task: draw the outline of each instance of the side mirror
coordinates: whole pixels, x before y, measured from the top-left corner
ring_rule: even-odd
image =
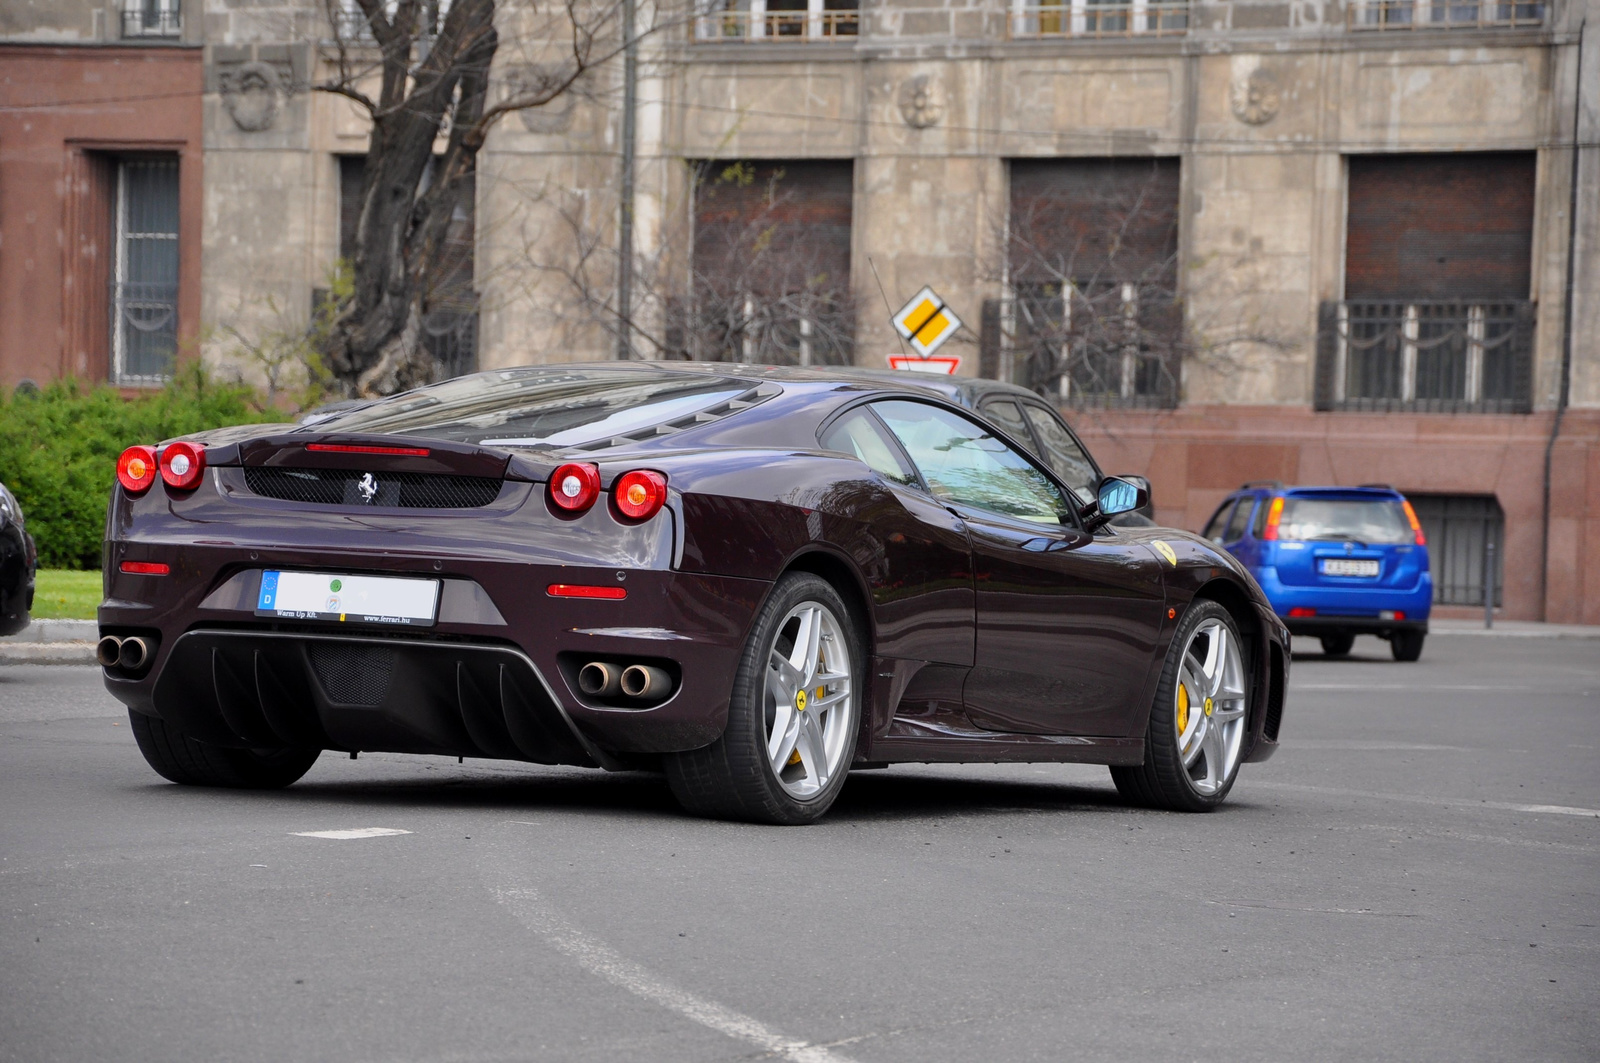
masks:
[[[1118,477],[1107,477],[1101,481],[1097,494],[1097,498],[1080,512],[1080,517],[1088,530],[1092,531],[1102,526],[1115,516],[1136,510],[1148,504],[1148,490],[1129,479]]]
[[[1131,474],[1117,474],[1117,478],[1131,482],[1136,486],[1142,488],[1145,493],[1144,500],[1134,511],[1154,521],[1153,502],[1153,490],[1149,480],[1143,476]]]

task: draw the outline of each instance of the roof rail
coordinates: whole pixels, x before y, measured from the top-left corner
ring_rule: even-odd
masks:
[[[1366,483],[1359,485],[1362,488],[1368,488],[1394,490],[1396,489],[1391,485],[1386,483]]]
[[[1241,490],[1249,489],[1259,487],[1264,487],[1276,490],[1281,490],[1284,486],[1282,482],[1277,480],[1263,480],[1261,481],[1253,481],[1247,482],[1241,485]]]

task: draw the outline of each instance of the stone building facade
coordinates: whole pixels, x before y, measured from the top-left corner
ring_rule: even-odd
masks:
[[[1195,529],[1239,482],[1391,483],[1415,497],[1433,534],[1444,612],[1481,610],[1483,543],[1497,544],[1501,616],[1600,623],[1600,73],[1596,0],[1329,0],[1089,3],[1084,0],[734,0],[717,7],[643,9],[658,27],[642,41],[637,106],[633,321],[623,330],[614,319],[622,116],[620,63],[593,72],[575,94],[500,122],[482,154],[469,234],[475,310],[439,320],[440,348],[479,368],[617,356],[620,334],[636,355],[880,364],[899,348],[888,310],[929,284],[967,325],[949,347],[966,372],[1005,376],[1055,395],[1107,468],[1149,475],[1162,521]],[[202,320],[247,333],[305,319],[336,258],[366,135],[363,117],[345,100],[306,90],[325,73],[330,25],[316,0],[183,0],[184,43],[203,44]],[[496,91],[507,91],[553,55],[515,3],[503,3]],[[802,269],[772,269],[774,245]]]

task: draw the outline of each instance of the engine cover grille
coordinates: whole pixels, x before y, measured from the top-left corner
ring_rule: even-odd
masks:
[[[366,473],[356,470],[310,469],[248,466],[244,470],[246,485],[255,494],[277,499],[323,505],[369,505],[379,507],[438,509],[482,507],[493,502],[500,492],[502,481],[491,477],[396,472]]]

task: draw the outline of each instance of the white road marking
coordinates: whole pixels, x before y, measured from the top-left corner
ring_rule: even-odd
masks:
[[[1304,792],[1398,801],[1467,810],[1481,808],[1532,813],[1555,814],[1589,818],[1600,818],[1600,809],[1556,805],[1530,804],[1456,798],[1440,798],[1418,795],[1364,791],[1349,789],[1265,781],[1259,782],[1252,781],[1249,785]]]
[[[1521,686],[1491,685],[1437,684],[1416,685],[1398,684],[1303,683],[1291,681],[1290,691],[1404,691],[1412,693],[1453,692],[1515,692],[1533,694],[1543,693],[1561,695],[1570,691],[1540,691]]]
[[[714,1031],[752,1045],[771,1055],[798,1063],[853,1063],[850,1059],[826,1047],[784,1035],[752,1017],[674,986],[562,918],[535,888],[491,879],[510,878],[485,870],[485,884],[498,903],[506,907],[517,920],[592,975]]]
[[[368,828],[298,832],[291,832],[293,836],[338,840],[349,840],[388,836],[412,834],[406,830],[378,827],[366,827]]]

